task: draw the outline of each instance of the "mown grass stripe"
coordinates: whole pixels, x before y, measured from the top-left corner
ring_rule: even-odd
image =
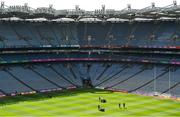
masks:
[[[0,116],[6,116],[4,115],[11,116],[60,116],[58,115],[65,116],[74,116],[72,117],[79,116],[111,116],[115,117],[124,116],[134,116],[132,117],[139,116],[180,116],[180,112],[179,108],[180,106],[180,102],[176,102],[171,100],[158,99],[151,97],[136,95],[137,94],[120,93],[105,91],[90,89],[86,90],[66,91],[57,95],[57,94],[53,93],[49,93],[52,95],[56,95],[51,98],[46,98],[48,97],[42,94],[30,97],[22,96],[22,97],[14,98],[11,100],[6,100],[9,101],[8,105],[0,104]],[[122,103],[125,102],[127,106],[127,109],[119,109],[118,107],[118,103]],[[102,107],[106,109],[106,112],[102,112],[98,111],[97,106],[97,105],[101,105]],[[101,97],[107,100],[107,103],[101,103],[98,101],[98,97]],[[38,100],[35,100],[36,96],[39,97]],[[22,98],[26,101],[20,101],[21,99]],[[44,98],[40,99],[41,95]]]

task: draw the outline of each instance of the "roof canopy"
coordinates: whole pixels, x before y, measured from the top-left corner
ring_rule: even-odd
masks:
[[[34,8],[29,7],[27,3],[21,6],[20,5],[16,6],[7,6],[3,3],[5,2],[1,2],[0,11],[0,18],[9,18],[16,17],[22,19],[31,19],[44,18],[50,20],[52,20],[62,18],[70,18],[74,20],[74,21],[78,21],[85,18],[94,18],[98,19],[102,21],[105,21],[112,18],[123,19],[132,20],[137,18],[150,19],[154,20],[159,19],[166,18],[175,19],[179,19],[180,17],[180,6],[179,4],[178,6],[176,1],[173,1],[173,4],[163,7],[156,7],[154,2],[153,4],[152,2],[151,6],[146,7],[142,9],[132,9],[130,4],[127,5],[127,8],[120,10],[110,9],[106,9],[104,4],[101,9],[96,9],[93,11],[88,11],[81,9],[80,8],[77,4],[75,7],[75,9],[70,9],[58,10],[54,9],[52,5],[49,5],[49,7],[42,7],[34,9]]]

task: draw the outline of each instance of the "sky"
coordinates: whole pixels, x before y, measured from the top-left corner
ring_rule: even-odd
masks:
[[[17,5],[23,5],[24,3],[28,3],[29,6],[33,8],[42,7],[48,7],[50,3],[51,4],[54,6],[52,7],[58,10],[65,9],[74,9],[75,7],[75,5],[79,5],[80,8],[86,10],[88,10],[101,9],[101,5],[104,4],[106,7],[106,9],[114,9],[119,10],[123,9],[127,7],[127,4],[131,4],[131,8],[136,9],[140,9],[151,5],[152,2],[155,2],[155,6],[160,7],[166,6],[172,4],[173,2],[173,0],[0,0],[0,1],[4,1],[6,6]],[[180,5],[180,0],[176,0],[178,5]]]

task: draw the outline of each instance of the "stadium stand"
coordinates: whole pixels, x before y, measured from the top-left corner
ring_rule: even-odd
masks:
[[[1,79],[0,84],[1,82],[0,87],[1,87],[0,89],[2,90],[7,94],[13,93],[17,91],[18,92],[27,92],[32,91],[32,89],[27,87],[27,86],[22,84],[22,82],[15,78],[13,77],[15,76],[13,76],[4,70],[1,70],[0,73],[1,71],[1,76],[0,74]]]
[[[51,12],[52,9],[45,9],[48,11],[44,13],[31,12],[33,13],[28,14],[30,11],[26,12],[27,16],[19,16],[19,12],[14,11],[10,8],[5,8],[5,12],[10,15],[5,17],[3,12],[0,16],[6,18],[0,20],[0,95],[3,94],[11,95],[12,93],[31,92],[41,92],[85,87],[84,81],[90,83],[92,87],[107,89],[112,89],[135,93],[139,92],[141,93],[152,94],[156,93],[161,94],[171,94],[169,95],[180,97],[180,81],[179,76],[180,72],[179,68],[180,62],[179,52],[180,46],[180,40],[179,35],[180,28],[179,20],[175,19],[159,19],[150,13],[147,17],[154,17],[147,20],[137,20],[138,16],[146,17],[142,14],[138,15],[139,11],[130,17],[126,14],[122,17],[126,20],[111,21],[104,18],[107,17],[118,17],[116,16],[107,14],[102,8],[99,14],[93,11],[82,12],[76,9],[73,15],[67,10],[65,13],[60,10]],[[96,17],[94,20],[87,20],[91,15]],[[68,18],[74,21],[66,20],[58,20],[58,18]],[[47,20],[36,20],[42,17]],[[163,10],[159,13],[159,17],[162,18],[161,13]],[[20,18],[19,20],[15,20],[15,16]],[[11,20],[11,14],[13,18]]]
[[[179,89],[179,67],[171,67],[167,65],[157,65],[137,64],[111,63],[111,65],[104,63],[90,63],[91,66],[88,71],[87,64],[80,63],[66,64],[59,63],[57,64],[52,63],[50,64],[45,64],[27,65],[23,66],[21,65],[5,66],[0,70],[1,76],[0,80],[1,85],[0,89],[6,93],[21,92],[37,91],[41,91],[47,89],[52,89],[72,87],[72,86],[81,87],[83,78],[90,78],[93,85],[106,88],[110,88],[127,91],[132,92],[153,93],[151,92],[166,93],[170,93],[175,96],[179,96],[178,87]],[[10,86],[6,84],[10,84]]]
[[[37,47],[48,45],[53,47],[57,47],[61,45],[92,45],[97,46],[112,45],[116,45],[143,46],[178,46],[180,43],[178,38],[174,40],[171,38],[175,35],[178,36],[177,32],[179,29],[177,28],[179,24],[177,24],[173,21],[164,21],[156,24],[152,21],[148,22],[136,22],[130,25],[128,22],[118,23],[111,23],[109,22],[105,24],[99,23],[79,23],[77,26],[75,23],[71,23],[67,24],[57,23],[57,25],[50,23],[43,22],[39,23],[21,22],[20,21],[16,22],[1,21],[0,26],[1,27],[0,32],[1,37],[3,41],[1,44],[3,48],[3,46],[18,47],[27,47],[32,46]],[[152,35],[155,37],[152,39]],[[85,28],[83,28],[86,27],[86,31]]]

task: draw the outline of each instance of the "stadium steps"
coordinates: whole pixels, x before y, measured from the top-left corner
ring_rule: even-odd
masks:
[[[55,39],[57,42],[60,47],[60,43],[57,35],[53,29],[51,25],[48,25],[49,28],[52,33],[55,37]]]
[[[84,77],[90,79],[92,82],[93,78],[92,80],[90,76],[89,73],[90,75],[90,70],[91,66],[89,66],[89,67],[83,64],[80,64],[78,69],[77,70],[78,74],[79,72],[79,76],[81,79],[81,81]]]
[[[6,72],[11,76],[22,84],[29,88],[30,89],[34,91],[39,92],[39,91],[30,86],[17,77],[12,73],[8,70],[5,69],[5,73]]]
[[[91,74],[89,74],[91,79],[92,79],[93,82],[96,82],[96,79],[101,72],[103,72],[104,67],[103,64],[93,64],[91,67],[89,73]]]
[[[33,46],[29,41],[27,38],[24,37],[22,38],[28,45]]]
[[[72,74],[74,78],[74,79],[78,79],[76,75],[71,66],[70,65],[69,69]]]
[[[90,68],[88,69],[87,67],[83,66],[82,65],[81,72],[82,74],[86,74],[86,72],[88,73],[91,80],[92,82],[94,80],[96,73],[98,70],[98,68],[99,64],[92,64]],[[86,70],[86,69],[87,69],[88,70]]]
[[[153,81],[158,79],[167,73],[169,72],[167,71],[166,71],[162,73],[156,77],[156,78],[151,80],[144,84],[132,90],[127,91],[129,92],[132,92],[142,88],[143,87],[153,82]]]
[[[59,45],[63,45],[64,44],[62,35],[61,30],[59,27],[58,23],[57,25],[54,25],[51,27],[54,32],[58,38],[57,38],[60,43],[59,44]]]
[[[29,40],[24,37],[26,36],[23,36],[20,34],[19,33],[11,23],[10,24],[10,25],[12,29],[17,36],[19,40],[23,40],[23,44],[25,41],[26,44],[32,46],[32,44],[28,41]]]
[[[111,64],[111,66],[107,69],[109,70],[105,70],[107,71],[100,77],[98,81],[96,81],[96,84],[100,83],[102,81],[107,78],[111,76],[117,72],[120,66],[119,64],[115,65],[116,64]],[[121,68],[123,66],[122,64]]]
[[[56,30],[59,35],[60,36],[61,36],[60,40],[63,42],[60,42],[64,45],[65,44],[65,40],[66,34],[65,36],[63,29],[64,31],[63,25],[61,24],[57,24],[58,27],[56,27]],[[62,28],[59,28],[60,27]]]
[[[0,46],[1,48],[6,46],[6,43],[4,41],[5,38],[2,39],[0,35]]]
[[[63,76],[69,79],[69,80],[72,81],[74,84],[78,85],[79,83],[78,81],[79,79],[75,79],[72,73],[71,73],[71,71],[70,71],[70,66],[72,65],[70,63],[67,63],[67,64],[57,64],[52,66],[53,66],[59,73],[61,73]],[[73,70],[74,71],[74,70]],[[74,72],[75,73],[75,72]],[[77,76],[77,75],[76,76]]]
[[[179,40],[177,39],[174,41],[173,39],[176,34],[177,36],[180,29],[180,28],[179,24],[176,29],[176,31],[173,31],[175,32],[171,35],[169,39],[172,40],[172,45],[174,45],[174,43],[175,43]]]
[[[80,70],[79,72],[80,67],[75,64],[71,64],[70,66],[70,70],[71,68],[73,73],[74,73],[74,78],[75,76],[74,80],[75,79],[77,84],[81,86],[84,85],[82,83],[82,81],[83,83],[82,78],[80,74]]]
[[[40,43],[38,38],[36,38],[34,34],[31,34],[33,33],[29,30],[29,26],[28,28],[26,23],[22,23],[24,24],[15,25],[15,27],[14,27],[20,35],[22,35],[25,41],[29,41],[26,43],[28,43],[32,46],[38,47],[37,46],[41,45],[41,43]]]
[[[85,23],[84,28],[84,38],[82,39],[86,40],[87,30],[87,26],[88,28],[87,23]]]
[[[175,84],[166,90],[161,93],[161,94],[166,93],[177,86],[180,85],[180,82],[179,82]]]
[[[51,64],[48,64],[44,65],[33,65],[35,66],[35,70],[42,74],[43,76],[47,76],[45,77],[47,78],[54,82],[58,84],[62,87],[67,87],[72,86],[72,85],[61,77],[50,68],[50,66],[53,66]]]
[[[66,28],[66,34],[70,35],[69,36],[69,41],[71,46],[71,43],[73,45],[77,45],[78,44],[78,40],[77,40],[74,26],[70,26],[70,24],[68,24]]]
[[[157,33],[160,29],[163,24],[163,22],[161,22],[152,33],[153,34]]]
[[[57,74],[65,80],[71,84],[75,86],[78,86],[76,84],[69,80],[67,79],[69,78],[67,78],[56,70],[53,66],[50,66],[51,69]]]
[[[85,72],[80,71],[81,68],[79,68],[81,67],[76,64],[71,63],[69,67],[69,68],[66,69],[62,68],[62,72],[63,70],[65,72],[64,76],[68,77],[66,78],[71,78],[72,80],[71,81],[80,86],[84,85],[82,84],[83,82],[83,78],[87,76],[87,73],[85,68]],[[63,66],[58,66],[61,67]]]
[[[40,73],[32,68],[28,68],[38,75],[47,81],[59,88],[63,88],[63,89],[65,88],[56,83],[50,80],[46,77],[44,76]]]
[[[29,39],[24,39],[27,43],[28,45],[33,46],[28,40]]]
[[[135,32],[139,25],[139,23],[138,23],[131,29],[130,34],[131,35]]]
[[[40,32],[37,26],[35,26],[35,28],[41,39],[41,40],[45,40],[43,41],[47,42],[48,45],[52,45],[52,44],[49,39],[47,39],[44,37],[43,36]]]
[[[68,23],[67,28],[67,32],[69,32],[70,38],[71,39],[75,40],[74,39],[76,38],[74,36],[76,35],[73,35],[72,29],[71,28],[74,28],[72,27],[70,28],[70,25]]]
[[[64,44],[70,45],[68,44],[69,36],[67,33],[67,31],[66,26],[68,25],[63,25],[61,28],[61,33],[63,38],[62,39],[64,42]],[[66,40],[66,37],[68,37],[68,40]]]
[[[18,33],[14,27],[15,26],[12,26],[11,22],[10,25],[12,29],[15,33],[17,35],[18,39],[22,39],[22,36]]]
[[[39,25],[38,28],[39,32],[40,32],[44,39],[48,40],[52,46],[58,46],[59,44],[59,43],[53,33],[49,26],[48,25],[50,24],[45,24],[47,25]]]
[[[94,86],[98,86],[110,80],[114,77],[116,76],[128,68],[129,67],[125,66],[121,69],[119,69],[121,70],[117,72],[111,76],[107,78],[98,84]]]
[[[111,24],[111,25],[105,37],[105,41],[106,40],[108,39],[111,32],[114,26],[114,24]]]
[[[100,73],[96,79],[97,80],[99,80],[103,74],[107,71],[110,66],[106,66],[102,72]]]
[[[131,79],[135,76],[141,73],[145,70],[147,69],[143,69],[139,71],[125,79],[119,82],[115,83],[115,84],[108,87],[109,88],[111,88],[124,82],[129,80],[130,79]]]
[[[69,30],[71,30],[74,40],[75,38],[76,44],[80,45],[79,44],[79,41],[77,31],[78,33],[77,28],[75,25],[70,26],[73,27]]]
[[[31,35],[35,36],[32,38],[37,42],[35,43],[39,43],[39,46],[43,45],[42,41],[38,38],[37,34],[34,33],[36,33],[34,29],[31,28],[33,27],[31,27],[26,24],[24,24],[25,28],[27,28],[28,32],[30,32],[30,36]]]
[[[0,90],[0,94],[8,95],[10,95],[1,89]]]
[[[7,38],[1,34],[0,35],[0,43],[3,43],[1,44],[6,45],[4,41],[5,40],[7,40]]]
[[[131,44],[131,41],[134,40],[135,40],[135,38],[131,39],[133,40],[129,39],[129,36],[133,34],[136,30],[138,27],[139,23],[138,22],[135,26],[131,27],[130,31],[129,32],[127,39],[128,38],[127,44],[129,44],[127,45]]]
[[[32,45],[28,40],[26,37],[27,36],[22,35],[17,31],[15,27],[11,25],[12,28],[15,33],[18,37],[18,39],[24,40],[28,45],[32,46]]]

